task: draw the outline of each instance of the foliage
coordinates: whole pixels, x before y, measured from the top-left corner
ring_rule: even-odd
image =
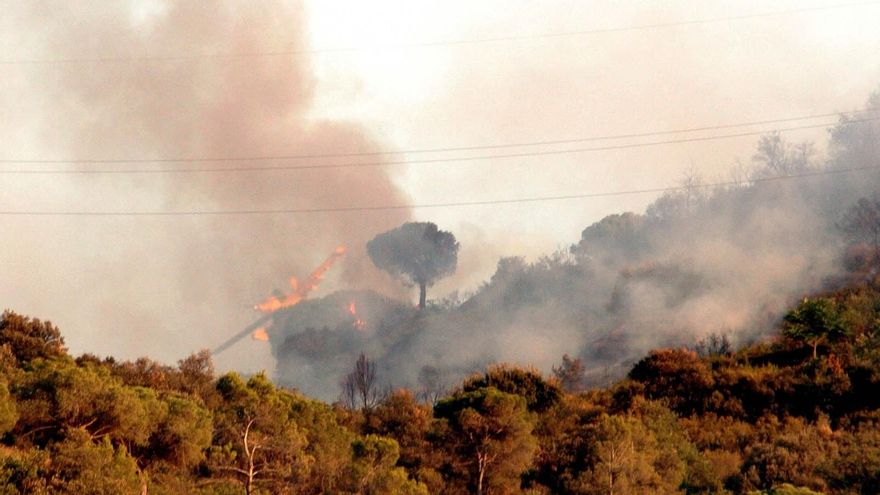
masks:
[[[247,494],[255,493],[256,487],[265,488],[277,493],[291,480],[297,478],[304,467],[304,446],[306,441],[296,422],[291,416],[291,404],[293,397],[287,392],[276,389],[263,374],[254,375],[245,383],[234,372],[221,377],[216,386],[224,401],[215,414],[214,443],[209,455],[210,466],[218,476],[228,476],[240,480]]]
[[[95,444],[91,435],[82,430],[71,430],[64,441],[52,445],[52,462],[48,469],[50,492],[55,493],[76,495],[113,495],[123,493],[138,493],[145,482],[140,478],[135,460],[128,455],[123,447],[114,448],[107,438]]]
[[[352,445],[354,455],[350,470],[349,490],[356,493],[377,494],[391,493],[405,495],[427,495],[427,490],[424,485],[408,479],[405,471],[401,468],[395,467],[399,454],[398,445],[394,440],[373,435],[368,435],[362,439],[355,440]]]
[[[478,494],[489,493],[508,493],[516,491],[520,483],[520,477],[529,465],[535,452],[535,440],[531,433],[533,426],[523,397],[502,392],[492,387],[461,392],[438,403],[435,407],[435,416],[444,421],[442,434],[439,438],[441,445],[450,453],[450,459],[444,469],[451,474],[459,474],[466,483],[466,488]]]
[[[245,378],[233,372],[215,378],[208,353],[194,354],[172,367],[146,359],[123,362],[87,355],[74,359],[62,352],[60,334],[31,340],[14,336],[0,348],[0,493],[59,494],[85,493],[304,494],[514,494],[619,494],[666,493],[748,495],[824,493],[830,495],[877,494],[880,487],[880,291],[869,285],[859,285],[805,299],[789,312],[776,338],[734,350],[723,337],[706,341],[702,353],[680,348],[652,350],[633,366],[626,379],[604,389],[584,389],[578,359],[565,356],[550,380],[534,369],[498,364],[464,380],[449,396],[436,391],[434,407],[403,388],[355,407],[325,404],[273,385],[263,373]],[[16,316],[18,334],[34,335],[24,328],[36,321]],[[803,343],[823,349],[813,360]]]
[[[841,318],[833,302],[823,298],[817,299],[811,299],[805,298],[797,307],[784,316],[784,323],[783,334],[793,339],[805,342],[812,347],[813,360],[817,358],[817,347],[824,342],[846,336],[848,332],[844,326]]]
[[[559,401],[562,392],[556,384],[545,380],[537,370],[520,368],[501,364],[492,366],[484,374],[473,376],[465,380],[462,385],[462,391],[467,392],[474,391],[482,388],[491,387],[507,393],[523,397],[530,411],[542,412],[547,410]]]
[[[630,372],[629,377],[645,384],[645,394],[651,398],[665,398],[674,410],[684,413],[692,413],[702,409],[706,399],[712,392],[714,385],[714,379],[707,363],[698,357],[695,352],[682,349],[665,349],[651,351],[647,357],[637,363]]]
[[[22,316],[10,311],[5,311],[0,318],[0,345],[7,346],[15,357],[21,362],[26,362],[38,358],[50,358],[63,356],[66,352],[63,339],[59,330],[48,321],[43,321]]]
[[[456,267],[459,244],[454,235],[449,232],[439,230],[436,224],[429,222],[408,222],[397,228],[378,235],[367,244],[367,251],[374,264],[379,268],[402,280],[409,285],[416,285],[420,287],[419,307],[424,308],[426,304],[426,287],[433,285],[436,281],[454,272]]]
[[[645,493],[674,493],[677,483],[675,477],[666,480],[658,469],[660,461],[659,445],[656,438],[643,423],[632,417],[606,415],[599,421],[594,430],[590,453],[591,467],[580,476],[574,485],[574,490],[578,493],[597,495],[611,493],[625,495]]]

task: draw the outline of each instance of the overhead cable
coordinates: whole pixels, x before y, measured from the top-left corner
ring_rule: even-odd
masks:
[[[59,169],[22,168],[14,169],[0,169],[0,174],[43,175],[122,174],[169,174],[192,173],[251,173],[267,171],[277,171],[380,167],[384,166],[468,162],[485,160],[548,156],[639,148],[675,144],[718,140],[767,134],[769,132],[782,132],[831,127],[842,122],[826,122],[824,123],[785,127],[781,128],[716,135],[633,143],[614,144],[590,147],[476,155],[460,157],[446,157],[414,159],[383,160],[363,162],[294,164],[221,167],[130,168],[118,169],[109,168],[99,169],[69,168]],[[164,163],[237,162],[259,162],[293,160],[300,155],[260,155],[261,156],[136,159],[88,159],[42,160],[7,159],[0,162],[10,164],[60,164]],[[877,121],[880,117],[851,119],[841,123],[846,125]]]
[[[145,211],[77,211],[55,210],[0,210],[0,216],[63,217],[175,217],[298,214],[338,213],[462,207],[531,203],[583,199],[673,192],[701,188],[710,188],[740,186],[747,184],[758,184],[833,175],[880,170],[880,165],[863,167],[828,169],[785,175],[757,178],[746,181],[725,181],[701,184],[601,192],[482,200],[409,204],[375,205],[302,208],[213,210]]]

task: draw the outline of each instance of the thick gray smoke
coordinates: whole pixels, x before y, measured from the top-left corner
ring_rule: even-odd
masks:
[[[828,156],[811,155],[809,148],[763,139],[742,185],[708,190],[689,176],[690,188],[661,197],[646,212],[607,217],[569,240],[573,248],[537,261],[502,259],[495,274],[474,295],[436,303],[425,311],[369,292],[343,292],[282,311],[270,336],[279,379],[325,398],[336,398],[339,381],[361,350],[380,364],[380,379],[393,385],[436,386],[497,360],[534,365],[546,371],[566,353],[583,357],[599,379],[654,346],[689,344],[707,333],[726,332],[740,341],[767,333],[791,300],[834,283],[842,275],[845,244],[836,226],[848,206],[879,191],[877,173],[868,171],[767,182],[750,181],[779,175],[877,165],[879,127],[874,123],[839,127],[832,135]],[[383,150],[383,143],[359,124],[314,119],[316,84],[309,55],[266,56],[246,55],[269,51],[307,51],[305,17],[299,2],[98,0],[6,2],[0,20],[0,37],[7,52],[37,59],[79,59],[77,63],[8,64],[0,81],[2,157],[106,159],[311,154]],[[400,286],[374,268],[363,248],[372,237],[411,219],[410,211],[385,213],[153,218],[2,218],[0,302],[13,310],[56,321],[73,350],[172,361],[196,349],[214,346],[257,319],[250,307],[276,288],[285,290],[289,275],[305,276],[341,243],[350,249],[344,261],[329,273],[336,285],[400,295]],[[663,108],[689,109],[677,117],[724,123],[725,112],[692,96],[716,87],[715,100],[749,98],[752,88],[732,92],[727,82],[742,75],[735,64],[716,71],[718,58],[681,52],[681,36],[703,41],[697,32],[662,38],[664,50],[647,47],[646,67],[631,64],[634,45],[609,38],[585,58],[582,45],[572,44],[565,64],[539,50],[531,56],[548,65],[512,64],[508,72],[495,71],[496,51],[463,52],[454,84],[428,110],[412,104],[395,119],[430,119],[439,136],[433,143],[450,142],[451,136],[486,136],[486,142],[516,142],[548,135],[573,122],[592,122],[583,135],[623,133],[632,121],[624,100],[672,127],[688,127],[698,121],[665,120]],[[55,176],[4,176],[0,207],[10,210],[223,210],[275,208],[313,208],[407,202],[393,182],[395,170],[366,168],[278,172]],[[451,175],[448,168],[423,167],[431,189],[462,200],[502,191],[468,175]],[[535,192],[594,180],[595,167],[542,175],[522,166],[520,174],[491,176],[501,186],[534,180]],[[488,238],[483,245],[465,242],[479,234],[462,235],[458,281],[485,265],[489,245],[522,247],[522,238]],[[218,357],[219,368],[271,367],[268,348],[260,342],[244,342]],[[805,114],[840,89],[788,106],[789,86],[778,84],[760,102],[772,116]],[[28,168],[127,168],[264,165],[246,161],[233,163],[31,164]],[[690,86],[670,77],[646,92],[635,74],[680,73],[683,59]],[[802,63],[782,49],[775,71],[800,74]],[[813,64],[827,87],[845,88],[838,71]],[[514,87],[473,82],[477,72],[505,74]],[[653,170],[641,162],[630,168],[651,178],[664,176],[664,161]],[[584,74],[621,74],[628,83],[604,75],[598,88]],[[611,189],[609,176],[598,174],[595,190]],[[760,54],[747,51],[737,56],[752,65]],[[558,99],[549,97],[562,87],[578,90]],[[240,54],[244,56],[193,58],[193,54]],[[445,217],[472,210],[436,211]],[[131,60],[86,61],[96,56]]]
[[[475,294],[462,301],[435,301],[434,307],[422,312],[381,302],[362,294],[342,294],[314,304],[328,311],[323,324],[290,316],[274,343],[280,379],[326,398],[335,398],[337,382],[361,351],[376,361],[387,384],[417,388],[455,382],[465,374],[499,361],[536,366],[547,372],[567,354],[584,358],[594,384],[618,377],[649,349],[664,346],[690,346],[711,335],[725,335],[737,345],[770,334],[788,306],[804,295],[858,280],[864,275],[845,268],[847,239],[840,227],[848,209],[861,197],[872,197],[880,191],[880,126],[876,121],[851,123],[844,119],[832,133],[827,157],[816,157],[809,145],[788,143],[776,133],[761,138],[743,183],[705,188],[694,174],[683,179],[681,188],[661,196],[642,213],[613,214],[586,228],[576,245],[530,264],[520,258],[502,258],[494,275]],[[367,329],[352,329],[352,319],[333,307],[358,298],[373,310]],[[869,108],[880,111],[880,93],[870,99]],[[481,247],[462,245],[463,252]],[[878,118],[877,113],[859,118]]]
[[[308,55],[189,58],[195,54],[244,54],[277,50],[307,50],[305,16],[299,2],[175,1],[128,1],[112,2],[23,2],[4,7],[4,18],[24,35],[17,53],[36,53],[35,58],[152,57],[156,59],[20,65],[5,67],[11,74],[4,86],[6,103],[19,110],[39,141],[30,148],[30,157],[95,159],[193,157],[227,157],[381,151],[383,145],[360,125],[311,119],[315,83]],[[265,298],[273,287],[284,289],[290,275],[304,276],[340,244],[349,247],[349,255],[332,273],[339,283],[381,287],[387,281],[365,260],[364,245],[373,235],[409,219],[407,210],[366,215],[342,214],[150,218],[45,218],[40,229],[33,229],[32,219],[4,219],[11,232],[21,231],[4,256],[4,278],[23,282],[4,292],[4,305],[57,322],[73,348],[126,357],[145,355],[171,361],[192,350],[215,345],[256,317],[246,308]],[[370,168],[226,173],[183,173],[131,175],[39,176],[17,179],[16,190],[35,192],[0,198],[5,208],[23,210],[239,210],[407,203],[386,170]],[[49,168],[181,168],[230,166],[247,168],[284,162],[248,162],[33,165]],[[246,354],[255,348],[246,345],[240,354],[221,357],[221,364],[245,368],[265,363],[266,353],[253,359]],[[13,105],[12,94],[22,95],[23,104]],[[10,155],[25,155],[21,150],[5,150]],[[11,122],[2,128],[14,135]]]

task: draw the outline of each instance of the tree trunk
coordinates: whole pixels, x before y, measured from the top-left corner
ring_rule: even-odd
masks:
[[[255,420],[251,418],[246,427],[243,436],[243,445],[247,457],[248,465],[247,477],[245,483],[245,487],[246,495],[251,495],[252,493],[254,477],[254,454],[256,450],[256,445],[253,449],[249,448],[249,431]]]
[[[426,284],[424,283],[420,283],[419,286],[420,289],[419,306],[420,309],[424,309],[426,305]]]
[[[478,474],[477,495],[483,495],[483,486],[485,474],[486,466],[485,459],[483,455],[478,452]]]

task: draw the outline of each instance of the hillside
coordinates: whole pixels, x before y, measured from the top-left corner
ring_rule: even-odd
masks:
[[[880,495],[880,35],[880,0],[609,2],[444,2],[87,0],[71,2],[5,2],[0,10],[0,178],[0,495]]]
[[[724,336],[711,336],[691,348],[654,349],[636,363],[625,378],[608,387],[588,389],[582,360],[568,357],[547,377],[532,369],[497,364],[471,376],[444,393],[417,396],[404,389],[386,393],[369,377],[376,364],[365,358],[350,364],[351,395],[332,405],[308,399],[297,391],[276,387],[262,374],[245,379],[234,373],[214,376],[209,354],[192,355],[171,368],[146,359],[123,362],[86,355],[74,359],[66,351],[60,333],[52,324],[6,312],[0,322],[0,428],[4,433],[0,473],[4,493],[291,493],[536,493],[606,494],[675,493],[874,494],[880,486],[880,291],[872,284],[855,284],[843,289],[806,298],[787,312],[776,336],[735,350]]]
[[[790,142],[777,132],[759,137],[748,164],[731,171],[731,180],[708,180],[693,172],[648,205],[643,212],[613,213],[585,227],[568,246],[532,260],[515,256],[498,259],[494,273],[475,289],[444,295],[431,292],[426,309],[414,312],[411,302],[390,300],[371,292],[342,292],[285,309],[276,319],[278,332],[270,333],[276,364],[274,380],[325,400],[336,400],[344,374],[361,352],[376,363],[378,380],[384,387],[407,387],[422,393],[440,383],[449,386],[497,361],[533,367],[548,374],[565,353],[582,361],[592,385],[605,386],[620,378],[652,348],[689,346],[713,334],[722,335],[739,347],[774,334],[785,312],[805,295],[832,291],[876,279],[879,254],[877,231],[880,224],[880,177],[876,172],[880,125],[876,120],[841,116],[830,133],[825,153],[819,154],[810,143]],[[868,98],[864,112],[880,111],[880,91]],[[349,314],[350,303],[365,312],[364,317]],[[352,326],[356,318],[366,322],[360,331]],[[480,245],[461,247],[480,253]]]

